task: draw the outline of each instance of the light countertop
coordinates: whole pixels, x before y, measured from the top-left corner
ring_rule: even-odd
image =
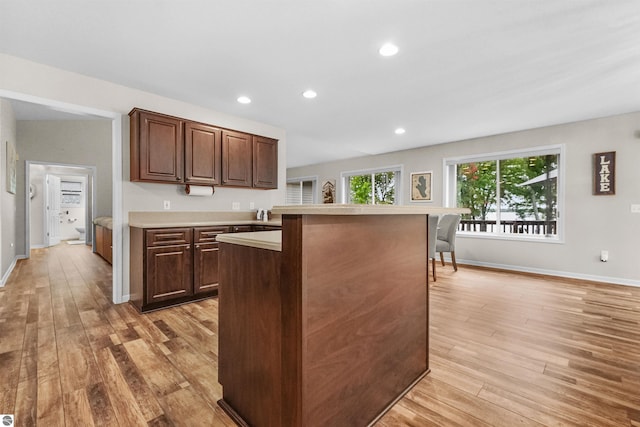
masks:
[[[276,251],[281,251],[281,231],[262,231],[260,232],[232,233],[224,234],[219,234],[216,239],[219,242],[227,243],[258,248]]]
[[[215,226],[238,225],[258,225],[281,226],[281,221],[279,216],[275,216],[272,220],[266,222],[255,219],[256,212],[212,211],[133,211],[129,213],[129,227],[146,228],[191,227]]]
[[[336,204],[318,204],[316,205],[300,205],[274,206],[271,211],[277,215],[410,215],[417,214],[424,215],[459,214],[470,213],[470,210],[466,208],[448,208],[428,206],[400,205],[358,205]]]

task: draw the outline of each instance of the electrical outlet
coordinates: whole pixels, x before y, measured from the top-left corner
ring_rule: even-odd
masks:
[[[170,205],[170,201],[168,200],[164,200],[163,205],[163,206],[165,210],[169,210],[171,208]]]
[[[232,210],[239,210],[240,208],[240,203],[238,202],[232,202]]]
[[[600,260],[603,262],[607,262],[608,260],[609,254],[607,250],[603,250],[601,251]]]
[[[254,202],[250,202],[249,204],[249,208],[250,210],[254,210],[255,208],[255,204]]]
[[[640,204],[632,204],[631,207],[631,213],[640,213]]]

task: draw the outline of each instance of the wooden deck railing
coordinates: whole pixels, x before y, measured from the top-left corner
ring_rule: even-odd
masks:
[[[468,220],[462,219],[458,229],[460,231],[470,231],[495,233],[499,231],[503,233],[538,235],[552,235],[557,234],[557,224],[555,220],[550,221],[538,220],[519,220],[501,221],[499,225],[495,220]]]

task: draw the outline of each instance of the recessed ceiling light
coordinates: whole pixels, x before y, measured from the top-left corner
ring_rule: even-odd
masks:
[[[391,43],[387,43],[383,45],[382,45],[379,50],[380,55],[385,56],[385,57],[392,56],[398,53],[398,49],[399,50],[397,46]]]
[[[404,134],[406,132],[404,128],[398,128],[394,130],[395,134],[400,135]]]
[[[317,93],[313,90],[309,89],[305,91],[304,91],[302,95],[306,98],[308,99],[312,99],[316,97],[317,95]]]
[[[251,103],[251,99],[249,97],[245,96],[241,96],[237,98],[237,101],[242,104],[247,104]]]

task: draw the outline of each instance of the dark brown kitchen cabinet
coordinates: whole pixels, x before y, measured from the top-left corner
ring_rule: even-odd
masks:
[[[110,264],[112,264],[112,229],[99,225],[95,225],[94,233],[95,243],[95,252],[106,260]]]
[[[245,187],[251,187],[252,181],[252,135],[239,132],[229,131],[222,131],[222,185]]]
[[[277,157],[277,140],[232,130],[219,128],[211,125],[135,108],[130,113],[130,181],[201,185],[207,186],[216,185],[263,189],[277,189],[278,162]]]
[[[193,295],[191,259],[191,244],[174,246],[162,246],[147,248],[146,273],[146,298],[147,304],[151,304],[163,301]]]
[[[277,140],[259,136],[253,136],[253,188],[276,189],[278,184],[278,169]]]
[[[130,153],[130,181],[160,182],[165,183],[174,183],[183,181],[184,159],[184,150],[183,121],[177,118],[142,110],[134,109],[130,114],[131,118],[130,125],[131,140]]]
[[[221,130],[217,128],[204,124],[192,122],[185,122],[185,177],[184,182],[189,184],[212,185],[219,185],[221,182]]]
[[[254,226],[252,225],[235,225],[231,226],[231,232],[236,233],[250,232],[254,231]]]
[[[143,312],[217,295],[218,277],[218,246],[216,235],[229,231],[229,226],[218,226],[216,227],[191,227],[144,229],[130,226],[130,301],[138,310]]]
[[[146,229],[130,227],[130,301],[139,311],[143,312],[191,300],[193,299],[193,281],[192,228],[178,228]]]
[[[217,293],[219,277],[219,264],[218,259],[219,245],[216,239],[217,234],[228,232],[230,227],[198,227],[194,229],[194,291],[195,294],[212,291]]]

